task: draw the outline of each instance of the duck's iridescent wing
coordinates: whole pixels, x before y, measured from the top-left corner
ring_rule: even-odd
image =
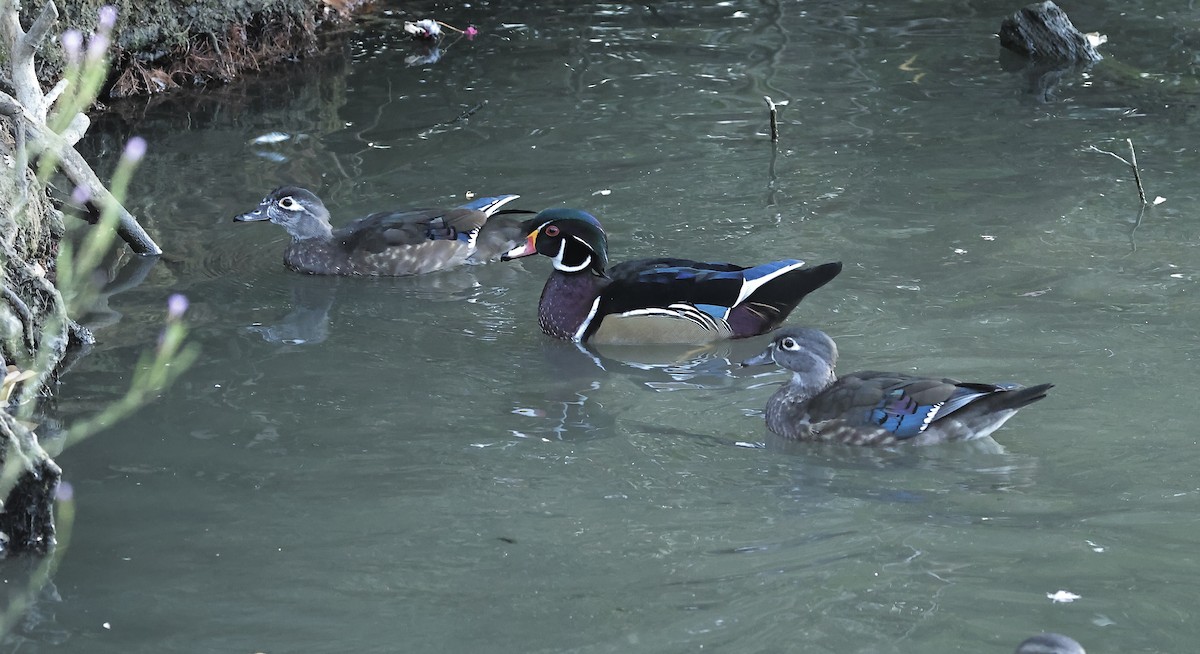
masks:
[[[519,197],[515,194],[477,199],[465,205],[449,209],[416,209],[373,213],[334,231],[334,239],[348,249],[377,253],[389,248],[421,245],[431,241],[457,241],[472,247],[480,229],[501,206]]]
[[[825,284],[840,272],[840,263],[803,269],[804,261],[782,260],[748,268],[727,263],[712,263],[670,258],[634,260],[615,265],[607,272],[611,281],[604,290],[597,312],[598,317],[636,318],[639,325],[645,325],[647,319],[662,318],[663,330],[674,329],[670,319],[687,320],[702,332],[711,332],[717,338],[752,336],[767,331],[780,323],[808,293]]]
[[[934,422],[983,398],[999,392],[1008,391],[1010,387],[987,384],[965,383],[950,379],[934,379],[895,373],[866,371],[844,376],[808,403],[808,414],[812,422],[835,420],[847,426],[871,427],[885,430],[900,440],[916,436],[926,431]]]

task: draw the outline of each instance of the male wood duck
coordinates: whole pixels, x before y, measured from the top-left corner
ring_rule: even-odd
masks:
[[[948,441],[980,439],[991,434],[1023,407],[1044,398],[1052,383],[1024,388],[1016,384],[1000,385],[921,377],[902,373],[866,371],[838,377],[833,373],[839,350],[826,333],[812,328],[785,328],[776,333],[770,345],[760,354],[745,361],[741,365],[758,365],[773,362],[794,373],[791,379],[770,398],[766,406],[766,424],[771,431],[788,439],[857,445],[930,444]]]
[[[233,217],[238,222],[269,221],[283,226],[293,239],[284,252],[284,265],[298,272],[321,275],[399,276],[427,273],[469,263],[482,263],[496,258],[525,238],[520,221],[509,216],[495,217],[499,213],[534,213],[529,211],[499,210],[520,196],[513,195],[479,198],[461,206],[449,209],[415,209],[373,213],[338,229],[331,228],[329,211],[313,192],[294,186],[284,186],[274,190],[262,200],[255,210]]]
[[[1030,637],[1021,643],[1015,650],[1015,654],[1087,654],[1079,642],[1068,636],[1060,634],[1047,632]]]
[[[705,343],[728,338],[741,338],[759,335],[777,327],[807,294],[831,281],[842,269],[839,261],[805,269],[803,260],[782,260],[749,268],[727,263],[709,263],[673,258],[640,259],[608,267],[607,238],[597,218],[581,210],[557,208],[545,210],[523,223],[525,242],[501,256],[503,261],[541,253],[552,258],[554,269],[544,288],[539,303],[539,325],[545,333],[556,338],[601,344]]]

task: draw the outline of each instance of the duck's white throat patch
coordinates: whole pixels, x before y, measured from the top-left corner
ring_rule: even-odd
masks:
[[[560,247],[559,251],[552,260],[555,268],[560,271],[570,273],[579,272],[585,270],[590,266],[592,259],[591,255],[587,255],[579,265],[575,266],[568,265],[564,262],[564,258],[566,251],[567,240],[563,239],[560,243]],[[576,239],[586,247],[589,247],[583,241]]]

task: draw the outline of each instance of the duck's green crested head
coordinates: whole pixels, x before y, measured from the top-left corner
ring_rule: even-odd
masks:
[[[502,259],[507,260],[539,254],[550,257],[556,270],[566,273],[576,273],[589,270],[602,276],[608,264],[606,235],[599,221],[592,215],[582,210],[566,208],[554,208],[542,211],[532,218],[522,223],[522,228],[526,235],[524,242],[503,255]]]

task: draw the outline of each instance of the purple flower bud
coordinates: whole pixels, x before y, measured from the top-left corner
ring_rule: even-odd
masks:
[[[82,207],[91,199],[91,193],[89,189],[83,186],[76,186],[71,195],[71,200],[74,205]]]
[[[189,302],[185,295],[176,293],[168,297],[168,318],[174,320],[181,319],[188,307]]]
[[[56,498],[58,501],[67,502],[73,500],[73,487],[68,481],[60,481],[56,490]]]
[[[106,34],[110,33],[116,22],[117,16],[117,8],[112,5],[104,5],[99,10],[99,19],[98,26],[101,32]]]
[[[86,57],[91,62],[100,61],[105,55],[111,42],[106,34],[97,33],[92,35],[88,42]]]
[[[129,163],[139,163],[146,153],[147,145],[146,140],[138,135],[129,139],[122,155],[122,160]]]
[[[62,32],[61,39],[64,52],[68,62],[74,64],[79,63],[83,45],[83,37],[81,31],[74,29],[70,29]]]

